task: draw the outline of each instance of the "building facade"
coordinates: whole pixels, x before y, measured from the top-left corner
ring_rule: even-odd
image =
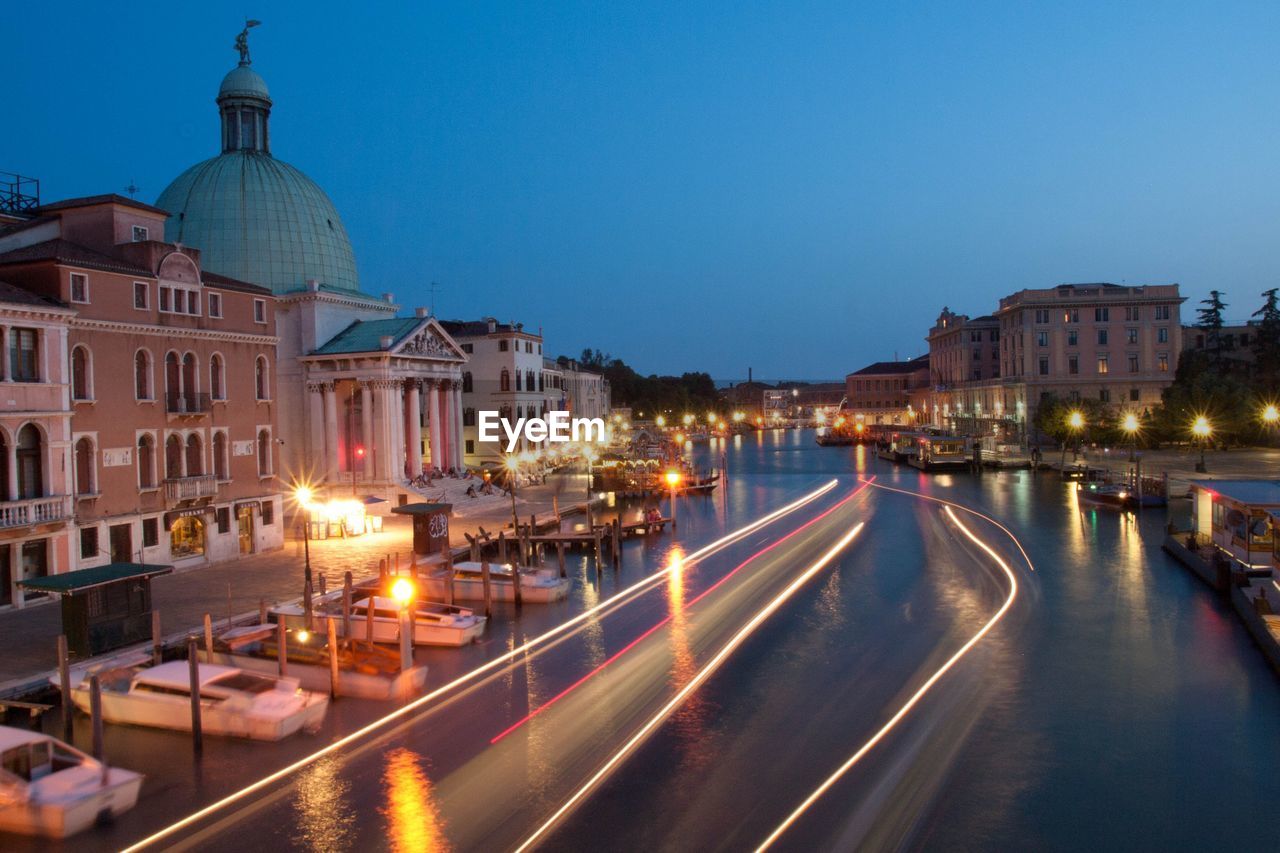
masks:
[[[925,407],[929,414],[928,421],[931,425],[961,433],[984,435],[999,431],[1004,414],[1000,389],[1000,322],[993,316],[970,318],[944,308],[928,335],[931,381],[929,399]]]
[[[118,196],[98,196],[42,206],[30,222],[0,235],[0,277],[26,290],[75,309],[67,322],[64,381],[69,395],[71,432],[66,457],[77,533],[71,548],[71,568],[87,568],[117,561],[198,565],[280,547],[283,541],[277,443],[274,302],[269,290],[202,270],[199,251],[153,239],[164,233],[165,211]],[[51,364],[57,356],[49,349],[40,356]]]
[[[845,382],[846,410],[865,423],[912,425],[926,418],[928,413],[921,412],[918,406],[918,392],[928,387],[930,376],[930,360],[928,355],[904,361],[876,362],[848,375]]]

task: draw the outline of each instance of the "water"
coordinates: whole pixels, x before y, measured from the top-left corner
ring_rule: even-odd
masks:
[[[995,526],[968,516],[961,521],[1006,560],[1019,592],[1007,614],[862,760],[782,836],[779,849],[991,849],[1274,848],[1269,810],[1280,797],[1280,684],[1238,621],[1213,593],[1159,550],[1164,513],[1134,517],[1077,508],[1068,485],[1045,473],[927,475],[877,460],[860,448],[819,448],[808,431],[749,434],[691,451],[703,466],[728,458],[729,480],[714,497],[682,500],[678,545],[665,538],[628,543],[624,570],[599,577],[583,560],[571,565],[576,601],[546,610],[528,607],[518,626],[502,617],[487,644],[469,651],[428,653],[433,686],[468,669],[833,477],[840,486],[793,514],[669,576],[628,603],[370,738],[224,811],[191,840],[206,850],[257,847],[510,849],[586,783],[757,613],[856,523],[865,525],[853,544],[789,598],[683,705],[632,751],[543,840],[552,849],[744,849],[758,844],[805,796],[872,735],[1008,598],[1011,584],[988,554],[965,538],[937,504],[871,486],[842,504],[863,477],[970,505],[1009,525],[1028,550],[1035,572]],[[181,736],[128,728],[108,732],[108,755],[149,773],[144,804],[114,828],[78,839],[77,847],[119,847],[390,710],[384,705],[343,700],[322,736],[269,747],[209,739],[203,765],[190,767]]]

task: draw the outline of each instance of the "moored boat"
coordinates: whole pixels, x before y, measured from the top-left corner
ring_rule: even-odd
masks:
[[[0,831],[52,838],[64,838],[78,833],[100,821],[118,816],[136,805],[143,774],[106,765],[53,737],[30,730],[0,726]]]
[[[486,621],[484,616],[478,616],[470,609],[428,600],[415,601],[414,644],[458,647],[471,643],[483,634]],[[379,643],[399,643],[399,604],[394,598],[374,596],[373,641]],[[366,595],[352,600],[352,633],[357,640],[365,637],[370,597]],[[317,617],[341,616],[341,590],[329,593],[315,601],[313,611]],[[274,606],[270,612],[284,618],[289,625],[301,628],[304,615],[301,602]],[[426,592],[431,595],[429,587]]]
[[[567,597],[570,584],[568,578],[561,578],[555,569],[519,569],[521,595],[523,602],[546,603],[562,600]],[[483,568],[480,562],[462,561],[453,564],[452,595],[455,600],[481,601],[484,597]],[[491,598],[495,601],[515,601],[511,564],[490,563]],[[424,591],[432,598],[448,598],[446,591],[447,569],[439,566],[422,579]]]
[[[1078,485],[1078,497],[1081,503],[1123,510],[1135,509],[1138,505],[1137,497],[1126,486],[1111,484],[1100,484],[1092,483],[1087,485],[1083,484]]]
[[[285,678],[214,664],[198,663],[202,731],[206,734],[276,741],[305,728],[312,731],[321,725],[328,706],[328,695],[301,689],[297,678]],[[96,671],[100,678],[102,714],[105,722],[187,731],[192,730],[189,662],[175,661],[157,665],[137,664]],[[88,712],[90,700],[89,672],[79,671],[80,679],[73,679],[72,700],[82,711]]]

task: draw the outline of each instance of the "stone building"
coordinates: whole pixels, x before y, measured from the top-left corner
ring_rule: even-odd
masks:
[[[867,424],[893,424],[910,425],[925,419],[926,415],[918,409],[916,393],[920,389],[927,388],[930,375],[930,358],[926,355],[904,361],[876,362],[846,376],[846,410]]]

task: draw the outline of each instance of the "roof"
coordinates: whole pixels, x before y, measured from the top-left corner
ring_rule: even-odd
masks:
[[[491,334],[488,319],[483,319],[472,321],[448,320],[440,320],[440,324],[451,337],[479,337]],[[532,337],[541,337],[513,324],[495,323],[493,334],[523,334]]]
[[[927,355],[906,361],[888,361],[876,362],[850,374],[850,376],[891,374],[900,374],[911,373],[923,369],[927,369],[929,365],[929,359]]]
[[[181,688],[187,688],[190,684],[189,660],[167,662],[143,669],[135,676],[137,680],[148,683]],[[198,668],[200,683],[203,686],[223,676],[237,672],[237,668],[200,662]]]
[[[53,740],[50,736],[34,730],[4,726],[0,726],[0,753],[12,748],[28,744]]]
[[[314,354],[330,354],[376,352],[388,349],[382,345],[381,339],[388,336],[392,338],[392,347],[423,322],[423,318],[412,317],[408,318],[391,318],[375,320],[355,321],[316,350]]]
[[[271,295],[271,289],[254,284],[207,271],[202,271],[201,276],[203,284],[212,285],[221,289],[237,290],[241,291]]]
[[[1215,479],[1191,480],[1192,487],[1215,493],[1235,502],[1251,506],[1280,506],[1280,481],[1264,479],[1221,480]]]
[[[246,63],[236,67],[226,74],[221,83],[218,97],[253,97],[270,101],[268,89],[264,79]]]
[[[42,214],[52,211],[110,203],[122,205],[163,215],[168,215],[168,211],[139,201],[112,193],[83,197],[67,199],[42,205],[36,209],[38,213]]]
[[[110,272],[154,278],[155,272],[111,255],[59,238],[19,248],[0,254],[0,265],[50,261]]]
[[[442,511],[449,512],[452,508],[452,504],[444,503],[416,503],[399,506],[392,508],[392,512],[396,514],[413,515],[427,515],[437,513]]]
[[[153,564],[125,563],[111,563],[97,567],[18,581],[19,585],[26,589],[47,592],[60,595],[73,593],[119,581],[140,578],[147,578],[170,573],[173,566]]]
[[[16,304],[47,308],[70,309],[65,304],[58,300],[37,294],[0,280],[0,303]]]

